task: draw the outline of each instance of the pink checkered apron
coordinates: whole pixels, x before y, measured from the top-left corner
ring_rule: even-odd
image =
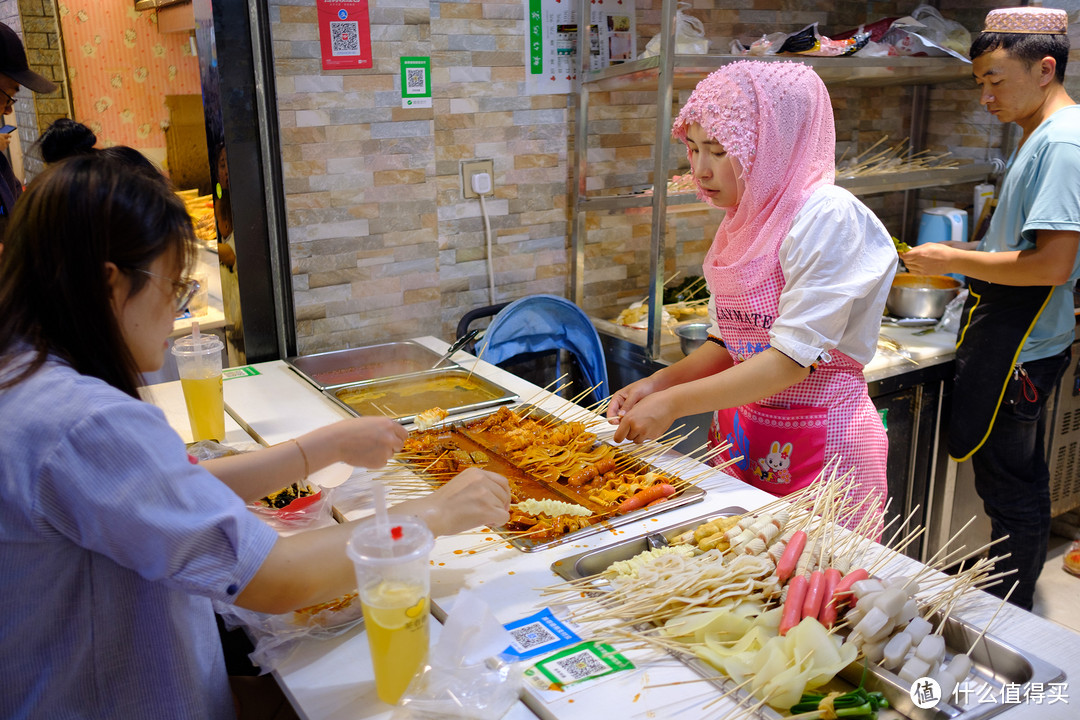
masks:
[[[819,359],[809,377],[788,389],[757,402],[716,412],[710,431],[710,445],[716,447],[726,440],[733,448],[717,457],[716,463],[741,455],[743,459],[726,469],[745,482],[775,495],[785,495],[811,484],[819,476],[825,461],[839,455],[838,478],[853,470],[856,484],[847,502],[854,504],[873,492],[884,502],[887,492],[886,474],[887,438],[883,424],[868,395],[861,365],[841,352],[832,349],[829,361]],[[769,348],[769,329],[777,313],[778,302],[785,280],[778,260],[774,271],[756,291],[740,297],[714,296],[721,335],[736,364]],[[705,263],[704,273],[712,286],[709,263]],[[855,517],[845,524],[852,528],[861,518]]]

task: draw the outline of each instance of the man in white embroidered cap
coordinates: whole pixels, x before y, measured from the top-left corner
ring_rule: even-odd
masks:
[[[20,87],[24,86],[38,93],[48,94],[56,91],[57,85],[29,68],[26,52],[18,35],[6,24],[0,23],[0,103],[3,103],[1,115],[7,115],[12,112],[17,101],[15,97]],[[22,184],[13,173],[9,160],[3,152],[7,149],[10,142],[10,133],[0,133],[0,241],[13,205],[22,191]]]
[[[1008,538],[995,547],[995,555],[1010,554],[996,569],[1016,572],[990,591],[1001,596],[1018,580],[1010,601],[1029,610],[1033,608],[1036,581],[1045,562],[1050,520],[1049,474],[1045,453],[1046,406],[1069,363],[1075,328],[1072,290],[1080,271],[1080,110],[1062,85],[1069,51],[1068,16],[1064,10],[1035,7],[996,9],[988,14],[984,29],[971,46],[972,69],[982,105],[1001,122],[1018,124],[1022,134],[1001,184],[998,203],[985,236],[976,243],[924,244],[903,255],[908,269],[919,274],[962,273],[968,276],[970,293],[958,346],[949,439],[949,455],[958,460],[971,459],[977,488],[991,522],[993,539]]]

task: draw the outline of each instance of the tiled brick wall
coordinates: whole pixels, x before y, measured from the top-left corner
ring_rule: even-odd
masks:
[[[372,43],[376,66],[371,70],[322,72],[313,0],[270,0],[299,345],[307,353],[425,334],[449,337],[463,312],[488,303],[483,225],[478,201],[462,199],[459,161],[492,157],[495,165],[495,196],[486,202],[493,235],[497,302],[540,292],[567,293],[569,165],[573,144],[574,97],[561,95],[528,96],[524,91],[524,25],[522,0],[442,2],[423,0],[371,0]],[[692,13],[704,21],[715,52],[725,52],[729,39],[779,30],[792,32],[815,20],[826,35],[885,17],[910,13],[916,3],[813,0],[747,0],[723,4],[696,0]],[[651,183],[655,104],[649,93],[594,93],[588,139],[591,191],[612,192]],[[597,315],[610,316],[648,291],[649,214],[592,214],[588,217],[584,307]],[[890,145],[909,136],[911,87],[863,88],[832,88],[839,153],[856,154],[887,134]],[[1001,127],[980,108],[970,82],[933,87],[927,145],[972,160],[984,160],[1000,142]],[[664,275],[680,271],[696,274],[720,216],[716,211],[671,214]],[[397,85],[398,57],[405,55],[432,56],[433,109],[402,109]],[[942,10],[977,31],[987,9],[1002,3],[947,1]],[[864,199],[896,234],[902,221],[902,194],[894,193]],[[659,30],[659,0],[637,0],[639,48]],[[922,192],[929,201],[971,203],[971,186]],[[684,150],[674,146],[672,158],[685,164]]]
[[[486,157],[494,160],[495,194],[484,201],[491,225],[497,302],[535,293],[565,294],[567,266],[567,151],[570,99],[566,96],[525,96],[522,39],[523,6],[520,2],[450,3],[372,0],[370,12],[375,68],[363,71],[322,72],[314,3],[272,0],[271,7],[299,349],[305,353],[427,334],[450,337],[462,313],[488,303],[485,237],[479,201],[461,197],[459,161]],[[433,109],[401,109],[398,85],[398,58],[403,55],[432,57]]]

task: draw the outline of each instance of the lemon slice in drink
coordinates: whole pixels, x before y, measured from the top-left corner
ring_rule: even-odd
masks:
[[[426,608],[427,598],[421,594],[421,590],[419,586],[394,581],[384,581],[363,593],[362,600],[364,613],[369,623],[378,625],[388,630],[404,627],[410,620],[420,615]]]

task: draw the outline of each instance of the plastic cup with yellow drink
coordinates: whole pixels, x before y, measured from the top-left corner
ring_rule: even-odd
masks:
[[[172,352],[175,356],[194,441],[211,440],[222,442],[225,438],[222,355],[223,343],[216,335],[199,333],[197,324],[193,324],[193,334],[180,338],[173,343]]]
[[[429,553],[433,545],[433,535],[421,520],[408,516],[392,516],[365,522],[356,528],[347,545],[348,554],[354,563],[366,629],[374,670],[377,695],[384,703],[396,704],[426,660],[429,646],[430,578]]]

